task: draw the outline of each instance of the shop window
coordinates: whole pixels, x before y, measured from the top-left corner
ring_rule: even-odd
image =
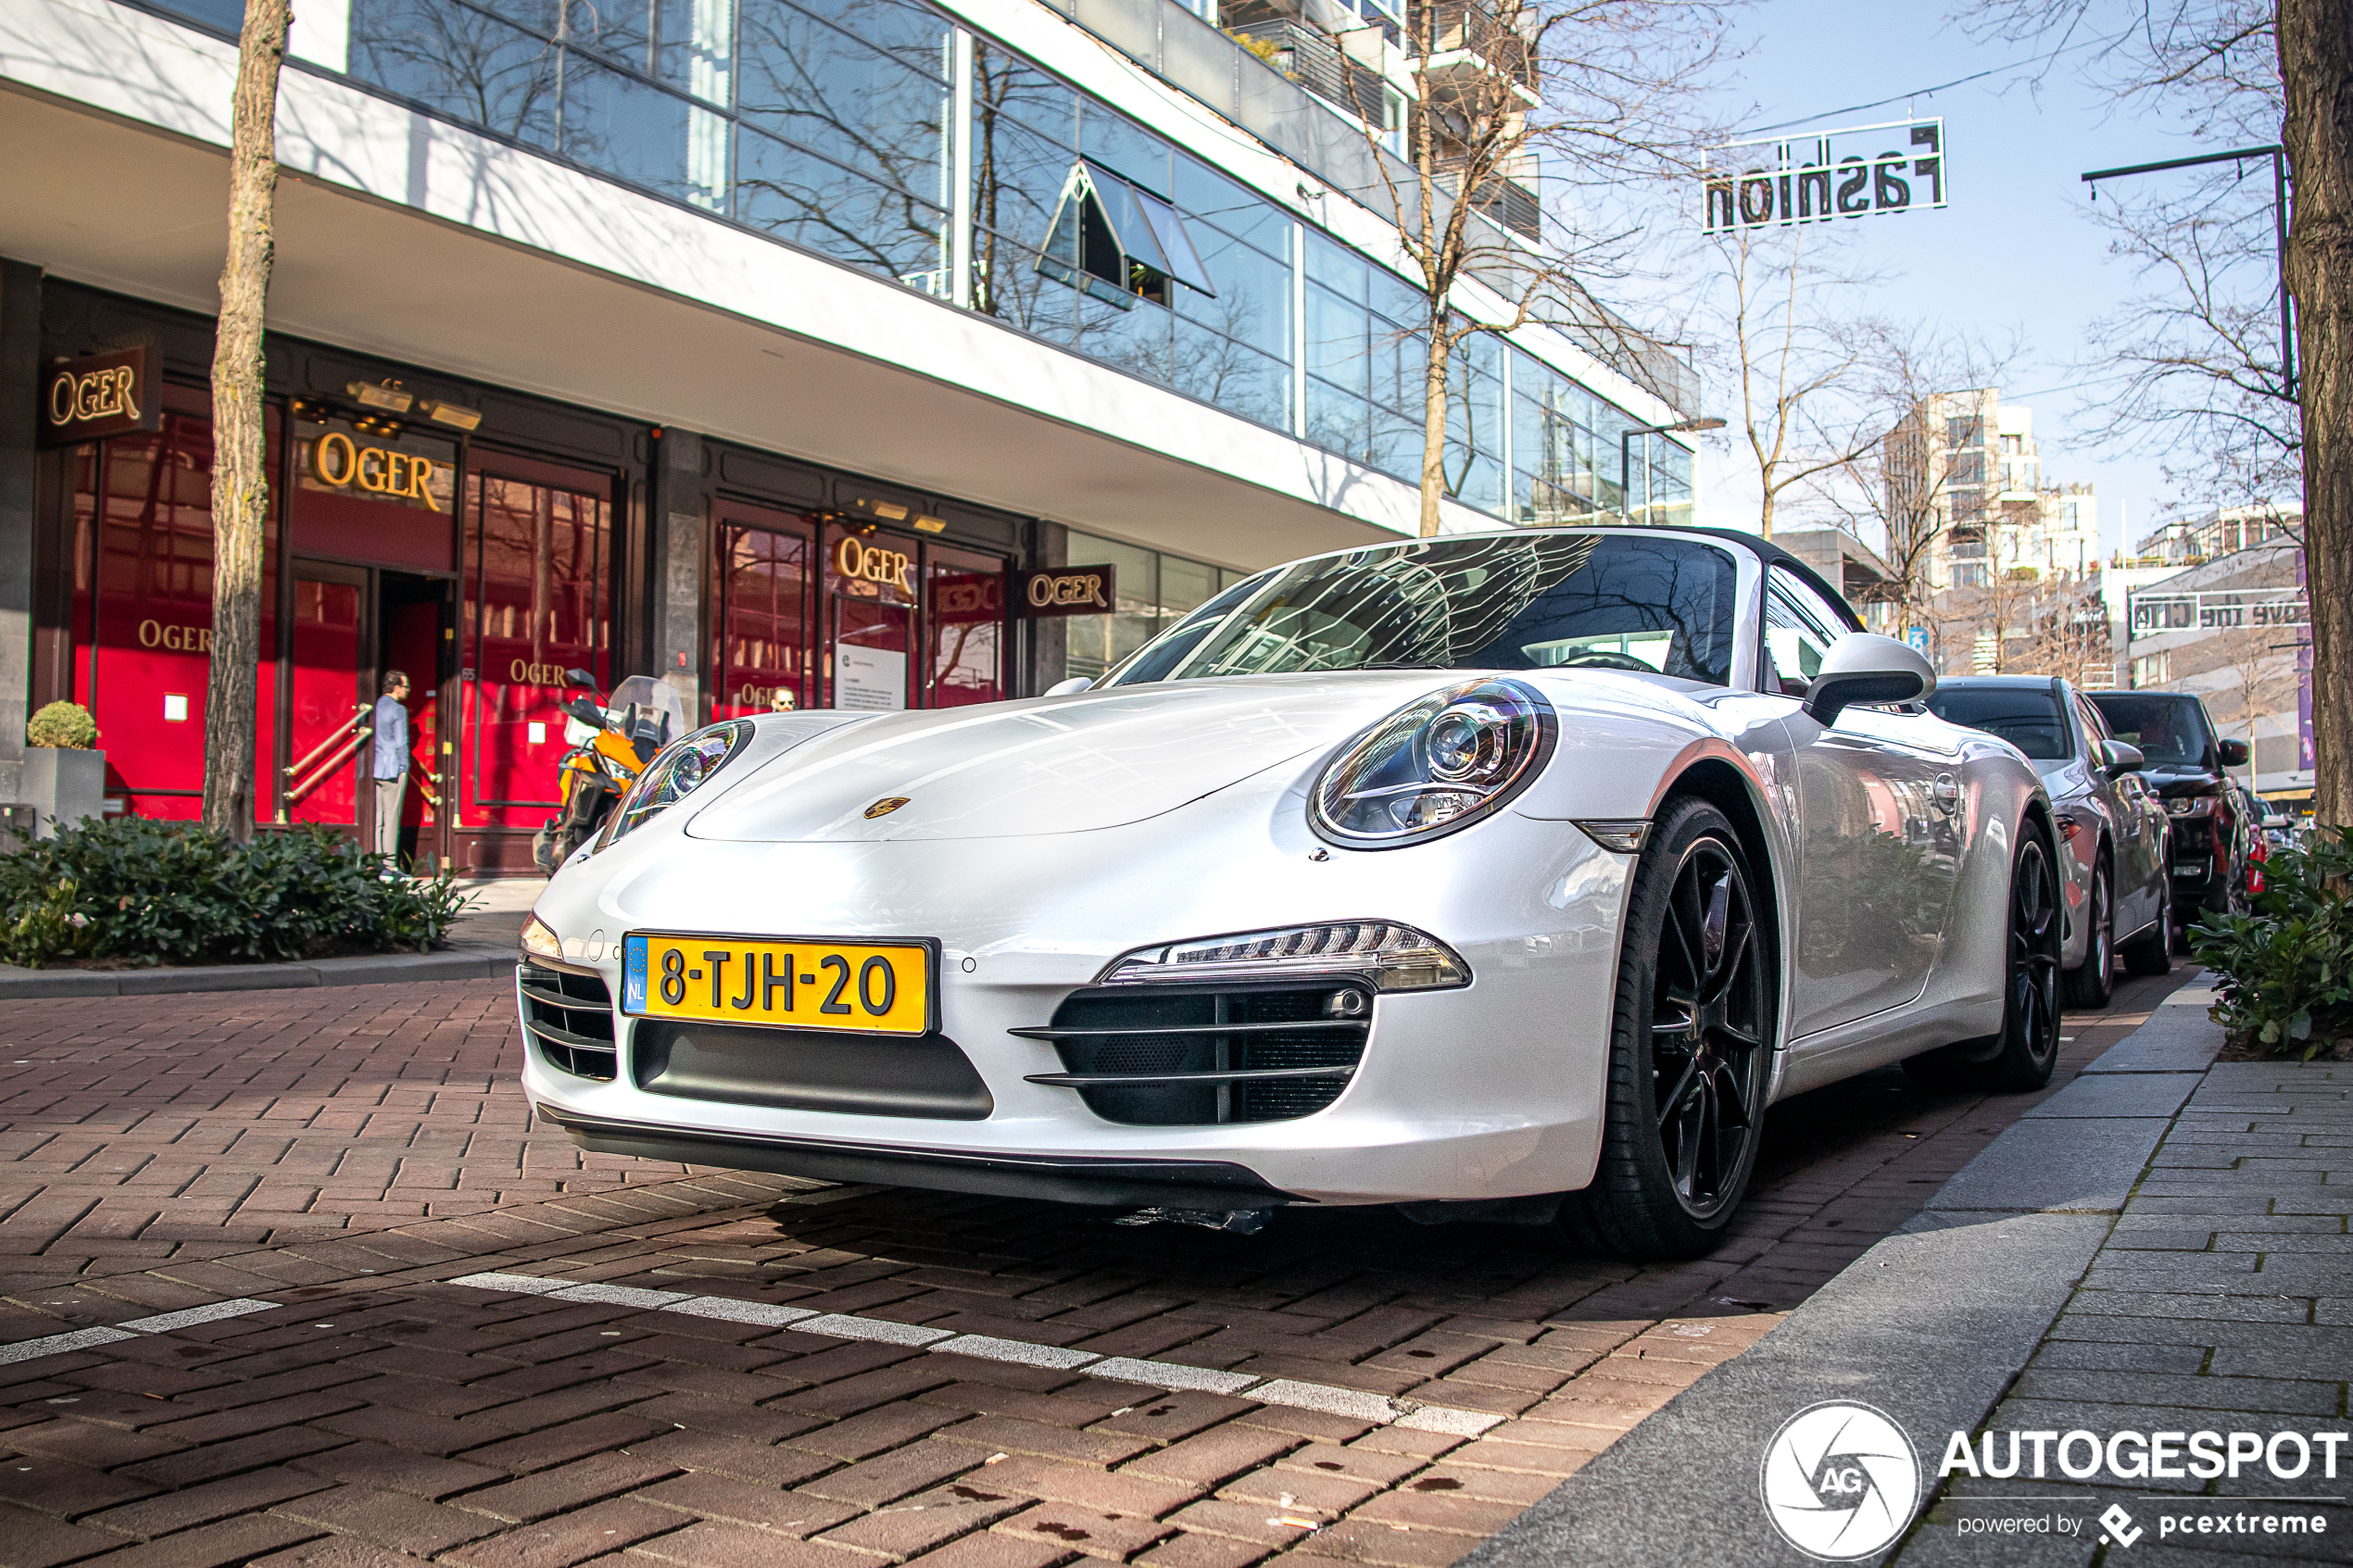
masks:
[[[74,625],[77,636],[75,696],[93,710],[107,765],[107,792],[130,814],[180,820],[200,817],[204,777],[204,739],[213,625],[212,444],[209,421],[192,411],[203,396],[173,388],[160,432],[120,437],[82,448],[77,461]],[[276,492],[272,485],[265,535],[257,696],[255,813],[266,821],[275,809]],[[271,471],[275,471],[281,424],[274,408],[266,416]]]
[[[784,516],[762,514],[759,521],[723,521],[719,532],[719,608],[716,688],[711,702],[712,720],[813,706],[818,701],[811,669],[813,534],[806,524]]]
[[[931,707],[950,707],[994,701],[1003,697],[1004,564],[1000,559],[933,546],[925,549],[926,614],[929,644],[926,675]]]
[[[607,579],[610,569],[610,503],[586,489],[500,475],[494,470],[468,473],[463,662],[475,674],[465,692],[468,745],[459,821],[462,826],[535,829],[560,800],[556,765],[562,753],[564,671],[583,667],[603,686],[609,681]]]
[[[914,646],[915,581],[919,564],[914,542],[870,529],[853,530],[834,526],[827,528],[824,577],[832,631],[825,674],[827,707],[852,711],[897,710],[912,706],[910,656]]]

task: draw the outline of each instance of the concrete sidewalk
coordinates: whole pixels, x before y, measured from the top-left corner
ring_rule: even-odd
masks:
[[[2194,985],[1987,1148],[1901,1233],[1882,1240],[1745,1354],[1705,1376],[1465,1561],[1480,1568],[1538,1568],[1567,1562],[1739,1565],[1809,1562],[1775,1529],[1761,1496],[1762,1461],[1784,1422],[1822,1400],[1864,1403],[1890,1416],[1916,1450],[1919,1475],[1909,1530],[1862,1561],[1923,1565],[2117,1562],[2192,1562],[2353,1561],[2353,1443],[2328,1477],[2318,1456],[2300,1478],[2283,1483],[2256,1464],[2232,1479],[2102,1486],[2061,1476],[1939,1480],[1939,1468],[1957,1432],[1980,1454],[1991,1431],[2003,1459],[2010,1434],[2135,1431],[2344,1432],[2353,1358],[2353,1072],[2339,1064],[2214,1063],[2222,1033],[2204,1016],[2212,993]],[[2304,1513],[2298,1535],[2265,1534],[2265,1513]]]

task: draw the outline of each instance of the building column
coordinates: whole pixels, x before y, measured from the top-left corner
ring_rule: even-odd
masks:
[[[1015,688],[1018,695],[1036,696],[1067,677],[1067,621],[1062,618],[1024,616],[1014,623],[1026,633],[1017,646],[1022,649],[1026,676]],[[1042,571],[1068,565],[1068,528],[1063,524],[1040,520],[1031,524],[1031,549],[1026,566]]]
[[[657,442],[652,466],[650,634],[648,640],[656,675],[681,694],[693,722],[698,727],[707,719],[700,688],[700,655],[704,646],[703,620],[707,504],[704,442],[698,434],[665,428]]]
[[[42,271],[37,266],[0,259],[0,801],[19,800],[32,674],[32,596],[38,483],[38,395]]]

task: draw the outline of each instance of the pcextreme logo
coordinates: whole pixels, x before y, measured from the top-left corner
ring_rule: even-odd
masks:
[[[1869,1405],[1827,1400],[1806,1409],[1785,1422],[1767,1446],[1760,1469],[1760,1491],[1765,1512],[1781,1536],[1801,1552],[1821,1561],[1844,1562],[1869,1556],[1893,1543],[1907,1525],[1919,1500],[1921,1479],[1919,1461],[1909,1438],[1893,1420]]]

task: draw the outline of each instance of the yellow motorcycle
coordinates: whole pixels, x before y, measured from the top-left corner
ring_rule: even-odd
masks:
[[[600,831],[613,807],[665,745],[686,733],[690,723],[682,697],[672,688],[647,676],[624,679],[601,704],[596,699],[594,677],[583,669],[566,670],[565,683],[576,692],[564,706],[567,750],[559,763],[560,809],[534,834],[534,859],[540,872],[548,874]]]

